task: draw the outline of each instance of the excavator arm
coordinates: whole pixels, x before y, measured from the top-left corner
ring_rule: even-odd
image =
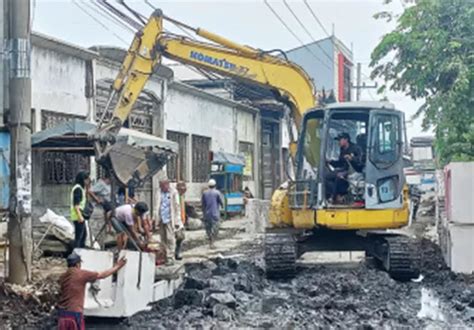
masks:
[[[274,91],[278,99],[289,106],[295,125],[299,129],[303,113],[316,105],[313,85],[309,77],[303,69],[282,57],[275,56],[261,50],[241,45],[202,29],[196,29],[163,15],[162,11],[158,9],[151,16],[142,30],[136,34],[117,77],[112,86],[112,95],[118,94],[118,101],[113,113],[113,120],[105,126],[99,128],[96,148],[98,159],[103,161],[110,158],[109,154],[114,142],[114,138],[131,112],[133,106],[143,89],[147,81],[160,63],[163,56],[185,64],[241,81],[260,85]],[[165,32],[163,25],[164,20],[168,20],[194,32],[198,36],[211,42],[203,42]],[[139,172],[130,169],[138,181],[143,181],[145,174],[148,178],[161,168],[152,168],[150,162]],[[290,152],[294,155],[297,146],[293,142]],[[126,180],[129,176],[125,175],[118,175],[120,181]]]

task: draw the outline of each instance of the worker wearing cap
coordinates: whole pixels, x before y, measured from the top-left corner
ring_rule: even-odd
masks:
[[[67,257],[67,262],[68,270],[59,278],[60,289],[58,307],[58,330],[75,329],[80,330],[85,329],[85,325],[83,315],[85,292],[86,284],[105,278],[115,273],[125,265],[126,259],[122,258],[110,269],[100,272],[89,271],[81,269],[81,265],[82,261],[79,255],[74,252]]]
[[[166,179],[162,179],[159,183],[160,190],[156,195],[154,217],[159,227],[160,236],[160,240],[166,249],[167,261],[167,265],[173,265],[175,258],[176,246],[176,240],[175,236],[177,231],[182,229],[184,226],[181,220],[179,198],[177,191],[171,187],[169,181]]]
[[[223,206],[222,198],[219,192],[216,188],[216,181],[212,178],[208,183],[208,189],[204,191],[201,199],[203,215],[204,215],[204,223],[206,231],[209,241],[210,248],[213,249],[215,248],[214,243],[217,237],[218,232],[219,228],[220,214],[220,206]]]
[[[361,149],[356,145],[351,142],[350,135],[344,132],[338,135],[335,139],[339,141],[340,151],[338,160],[334,160],[327,162],[335,168],[333,172],[328,172],[326,176],[326,192],[327,198],[332,198],[333,203],[340,200],[341,195],[346,194],[348,189],[348,183],[346,179],[351,167],[358,172],[362,171],[363,165],[361,154]]]

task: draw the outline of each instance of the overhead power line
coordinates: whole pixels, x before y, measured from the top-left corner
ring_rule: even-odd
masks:
[[[195,37],[188,31],[179,25],[174,22],[172,22],[174,26],[175,26],[188,36],[188,37],[193,38]],[[145,3],[150,7],[155,10],[157,9],[149,0],[145,0]]]
[[[329,37],[330,35],[322,23],[314,12],[313,10],[307,1],[308,0],[304,0],[304,3],[318,24],[327,36]]]
[[[113,31],[107,27],[107,26],[94,16],[87,10],[80,5],[76,0],[73,0],[73,3],[84,13],[92,19],[106,30],[116,37],[119,40],[127,45],[128,45],[128,42],[126,41]]]
[[[337,48],[338,51],[341,52],[341,49],[337,43],[332,39],[332,35],[328,32],[323,24],[314,11],[311,7],[307,0],[304,0],[304,3],[307,8],[314,19],[319,26],[323,31],[325,33],[326,37],[331,38],[333,44],[335,48]],[[349,68],[349,66],[345,63],[344,62],[344,66]]]
[[[111,22],[115,23],[115,25],[119,26],[135,34],[135,30],[111,14],[97,3],[96,1],[82,0],[82,3],[88,6],[92,10],[93,10],[101,16]]]
[[[104,7],[105,9],[109,11],[123,21],[128,24],[136,30],[140,30],[143,26],[140,22],[138,22],[133,18],[124,13],[111,4],[109,3],[105,0],[98,0],[98,3]]]
[[[297,41],[299,41],[302,46],[316,59],[327,68],[330,70],[332,69],[325,63],[303,42],[301,38],[299,38],[297,34],[291,29],[281,17],[268,2],[267,0],[263,0],[266,5],[274,15],[280,22]]]
[[[296,14],[289,5],[286,0],[283,0],[283,2],[286,7],[297,21],[310,38],[315,44],[332,63],[333,59],[320,45],[319,45],[317,40],[315,39],[311,33],[302,22]]]

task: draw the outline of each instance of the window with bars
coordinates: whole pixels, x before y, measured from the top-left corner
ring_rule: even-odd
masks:
[[[246,180],[252,180],[253,178],[254,155],[254,146],[252,143],[244,142],[239,142],[239,153],[243,155],[245,159],[245,165],[243,173],[245,181]]]
[[[210,161],[209,156],[211,144],[211,138],[201,136],[193,135],[192,138],[192,182],[205,182],[208,180],[210,169]]]
[[[187,140],[187,134],[173,131],[167,131],[167,139],[178,143],[179,148],[178,153],[179,154],[173,155],[167,164],[167,173],[168,179],[172,181],[176,181],[187,180]]]
[[[75,181],[75,177],[79,171],[83,170],[90,171],[90,166],[89,157],[76,153],[46,151],[41,154],[42,172],[42,178],[43,184],[71,184]],[[74,119],[85,119],[83,117],[43,110],[41,112],[41,126],[42,130],[54,127],[65,121],[70,121]]]

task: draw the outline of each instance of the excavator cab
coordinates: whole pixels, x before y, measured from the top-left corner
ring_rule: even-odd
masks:
[[[365,251],[367,255],[376,258],[387,272],[396,279],[407,280],[418,276],[419,255],[409,237],[400,232],[388,231],[386,229],[398,229],[408,224],[408,208],[407,193],[403,171],[404,116],[402,112],[394,109],[392,104],[381,102],[356,102],[335,104],[306,112],[303,118],[298,143],[295,179],[274,194],[270,216],[272,227],[267,229],[265,240],[265,259],[267,276],[272,277],[288,276],[294,273],[296,259],[305,252],[314,251]],[[340,201],[334,199],[334,192],[343,197]],[[334,190],[334,182],[338,189]]]
[[[333,208],[394,209],[401,209],[404,203],[403,192],[404,184],[402,150],[404,137],[403,126],[404,118],[403,113],[394,109],[393,105],[386,103],[346,103],[331,105],[326,108],[308,111],[304,117],[298,146],[296,180],[290,184],[290,208],[295,209],[329,209]],[[352,152],[349,160],[340,157],[341,149],[338,138],[341,134],[346,136]],[[334,197],[335,190],[343,198],[337,202]]]

